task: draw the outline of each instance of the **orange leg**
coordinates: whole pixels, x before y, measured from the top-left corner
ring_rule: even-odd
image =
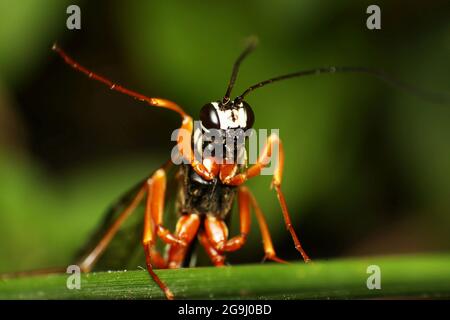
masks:
[[[164,269],[168,267],[166,259],[153,247],[152,247],[150,251],[150,255],[152,264],[156,269]]]
[[[81,65],[72,58],[58,46],[55,43],[52,48],[67,64],[76,70],[86,75],[90,78],[106,85],[112,90],[116,91],[134,98],[151,106],[165,108],[176,112],[182,117],[182,122],[177,140],[178,147],[181,155],[191,164],[195,171],[205,179],[210,180],[214,178],[211,172],[200,162],[195,159],[191,144],[193,128],[193,120],[182,108],[175,103],[166,99],[149,97],[121,86],[102,76],[97,74]]]
[[[284,152],[282,144],[277,135],[271,135],[268,139],[268,141],[256,164],[250,167],[246,172],[238,174],[223,181],[225,184],[234,185],[241,185],[248,179],[256,176],[260,174],[262,169],[267,166],[272,155],[274,148],[278,146],[278,161],[273,176],[272,185],[275,189],[281,208],[287,230],[289,231],[294,242],[296,248],[302,256],[305,262],[309,262],[311,260],[303,249],[299,240],[293,228],[284,195],[281,189],[281,184],[284,161]]]
[[[154,174],[147,184],[148,188],[148,195],[146,209],[146,214],[150,215],[149,219],[154,223],[154,227],[156,230],[157,234],[162,240],[168,244],[177,244],[183,246],[187,245],[184,239],[179,238],[172,234],[167,228],[163,226],[163,218],[165,201],[166,181],[166,174],[164,169],[158,169]]]
[[[245,190],[243,191],[248,193],[251,200],[251,203],[255,213],[259,225],[262,238],[265,255],[263,261],[270,260],[281,263],[288,263],[288,262],[278,257],[277,256],[273,244],[270,234],[266,219],[255,198],[251,191],[244,187],[240,187]]]
[[[304,250],[303,249],[294,229],[292,225],[284,195],[281,190],[281,186],[279,185],[274,185],[277,195],[282,211],[282,212],[285,222],[286,227],[290,233],[293,239],[295,247],[300,253],[306,263],[310,262],[311,260]]]
[[[153,270],[153,263],[165,265],[164,260],[160,255],[155,255],[156,251],[154,247],[157,239],[157,224],[155,220],[155,216],[162,216],[164,207],[165,183],[165,171],[159,168],[147,182],[147,190],[148,192],[146,208],[144,216],[144,229],[142,241],[146,257],[146,262],[148,273],[164,292],[168,300],[172,300],[174,296],[170,289],[160,279]],[[155,261],[152,260],[156,257]]]
[[[205,230],[208,238],[214,248],[220,252],[226,252],[235,251],[241,248],[246,241],[250,228],[250,198],[248,193],[243,189],[239,189],[238,192],[239,212],[240,218],[240,234],[228,240],[228,229],[224,221],[212,216],[208,216],[205,220]]]
[[[136,190],[119,200],[110,210],[107,214],[111,214],[118,210],[123,204],[128,203],[123,211],[113,220],[111,225],[106,230],[96,245],[84,254],[83,258],[77,263],[83,272],[87,272],[91,271],[97,261],[105,250],[124,222],[134,211],[143,199],[147,191],[147,184],[143,181],[141,186],[138,185]],[[172,165],[170,160],[161,167],[166,170]],[[159,254],[155,253],[155,260],[158,259]]]
[[[143,244],[144,246],[146,257],[146,262],[147,270],[149,274],[152,278],[158,285],[163,291],[166,296],[167,300],[173,300],[174,296],[170,289],[167,286],[158,276],[153,270],[152,259],[152,249],[153,243],[149,243],[147,244]]]
[[[273,175],[273,184],[281,184],[282,173],[284,162],[284,154],[282,144],[277,135],[272,134],[269,138],[261,154],[256,163],[249,168],[245,172],[234,175],[230,175],[226,177],[222,180],[224,184],[233,185],[237,186],[243,184],[247,180],[253,177],[260,175],[262,169],[268,165],[271,157],[273,149],[278,146],[278,162]]]
[[[164,169],[159,169],[154,174],[147,182],[148,190],[148,195],[144,219],[144,230],[142,242],[146,256],[147,269],[150,275],[165,293],[168,299],[173,299],[174,295],[170,290],[159,278],[153,270],[153,265],[174,268],[177,264],[179,258],[181,263],[188,245],[192,240],[197,232],[200,222],[199,216],[195,214],[185,215],[179,218],[176,229],[176,234],[172,235],[167,228],[162,226],[164,209],[164,203],[166,184],[166,175]],[[169,260],[167,264],[154,248],[157,236],[173,247],[171,255],[169,252]]]
[[[169,249],[168,260],[167,268],[180,268],[183,262],[189,245],[192,241],[196,235],[199,228],[200,222],[200,217],[196,214],[185,214],[180,217],[177,223],[176,228],[176,232],[175,234],[177,238],[182,239],[186,242],[187,246],[181,246],[177,244],[172,244]]]
[[[200,232],[198,236],[198,239],[200,243],[204,248],[207,254],[215,266],[224,266],[225,262],[225,256],[215,249],[211,244],[205,232]]]

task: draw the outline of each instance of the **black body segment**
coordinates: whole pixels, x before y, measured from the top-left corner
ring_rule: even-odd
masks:
[[[212,215],[224,220],[231,210],[235,196],[238,188],[234,186],[225,185],[220,181],[219,176],[210,181],[204,179],[194,171],[190,165],[181,165],[179,169],[180,185],[177,202],[180,213],[195,213],[201,216],[208,215]]]

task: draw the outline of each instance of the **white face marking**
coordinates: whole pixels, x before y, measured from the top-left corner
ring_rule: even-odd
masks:
[[[242,102],[238,107],[240,108],[236,109],[220,110],[219,103],[217,102],[212,102],[212,104],[216,110],[218,115],[221,129],[236,128],[245,128],[247,121],[247,116],[245,110],[242,106]]]
[[[194,132],[194,145],[196,148],[197,153],[200,155],[202,155],[203,145],[203,141],[202,130],[197,128]]]

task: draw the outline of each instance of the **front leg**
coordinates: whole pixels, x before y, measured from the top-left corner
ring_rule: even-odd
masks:
[[[256,163],[249,168],[244,172],[237,174],[231,174],[224,176],[222,181],[224,184],[238,186],[242,184],[249,179],[260,175],[263,168],[267,167],[270,162],[272,155],[274,150],[278,150],[278,157],[274,171],[273,175],[272,186],[281,185],[282,175],[284,163],[284,153],[281,141],[277,135],[273,134],[270,135],[264,148]]]
[[[207,181],[211,180],[215,177],[216,173],[217,165],[209,159],[197,159],[192,148],[193,122],[192,117],[188,116],[184,116],[181,127],[178,129],[177,140],[177,157],[180,156],[186,161],[190,164],[194,171]]]
[[[250,178],[260,175],[262,169],[268,165],[274,150],[278,149],[278,157],[273,175],[272,184],[277,194],[277,196],[282,212],[286,227],[290,234],[294,242],[295,247],[300,253],[305,262],[309,262],[311,260],[304,250],[292,225],[292,222],[288,210],[284,195],[281,189],[281,185],[284,162],[284,152],[281,140],[277,135],[272,134],[268,139],[266,146],[264,148],[262,153],[258,159],[257,163],[253,165],[244,172],[228,178],[223,181],[224,184],[233,185],[240,185]]]

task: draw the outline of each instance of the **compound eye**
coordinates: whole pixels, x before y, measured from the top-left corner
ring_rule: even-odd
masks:
[[[215,108],[212,103],[209,103],[204,105],[201,109],[200,114],[200,119],[204,128],[208,129],[220,129],[220,124],[219,117]]]
[[[243,107],[245,111],[246,115],[246,127],[247,129],[252,128],[255,120],[254,112],[253,111],[249,104],[244,101],[242,101]]]

